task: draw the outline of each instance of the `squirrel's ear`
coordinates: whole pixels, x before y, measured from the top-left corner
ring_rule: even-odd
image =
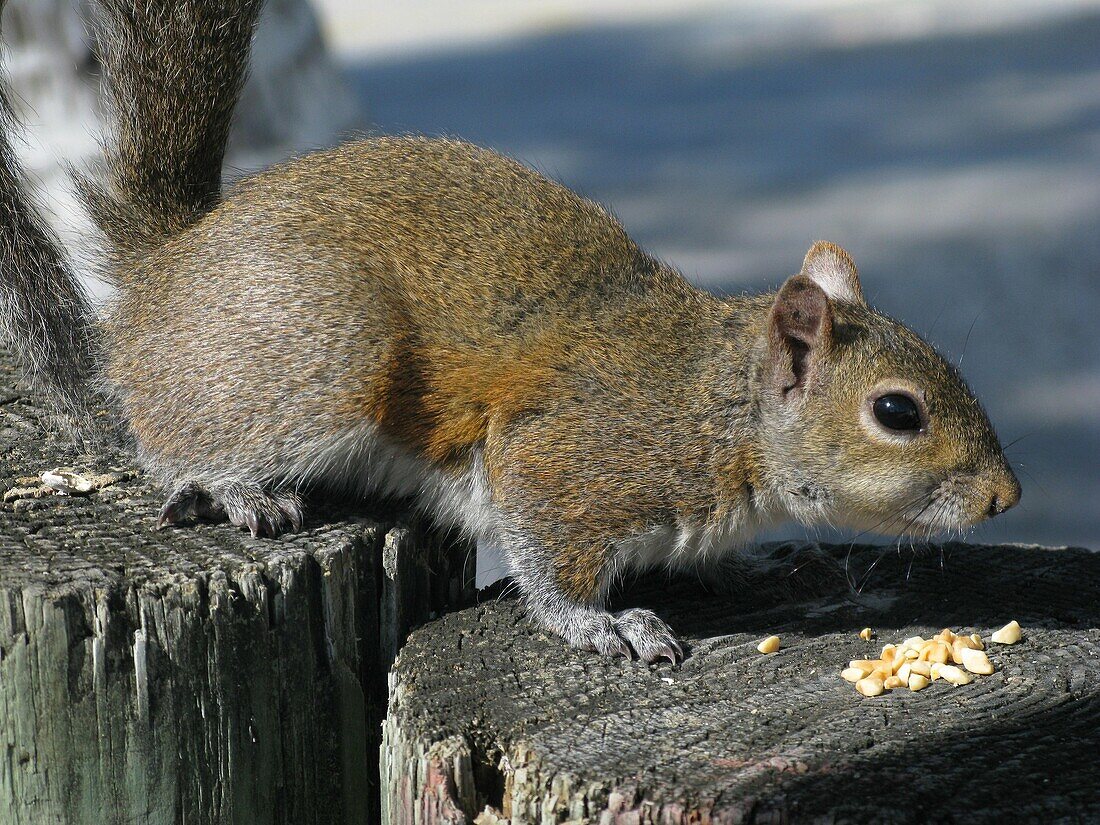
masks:
[[[857,270],[851,258],[844,249],[830,242],[818,241],[813,244],[805,257],[801,272],[819,286],[829,298],[835,301],[857,304],[865,304],[862,293]]]
[[[783,285],[775,299],[769,315],[769,357],[773,379],[781,395],[786,398],[803,391],[815,363],[830,345],[833,322],[833,311],[828,297],[822,287],[803,273],[790,277]]]

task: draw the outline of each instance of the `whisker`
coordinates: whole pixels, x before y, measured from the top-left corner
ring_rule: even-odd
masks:
[[[1007,450],[1021,441],[1039,432],[1038,430],[1034,430],[1016,438],[1003,447],[1002,448],[1002,453],[1006,452]]]
[[[903,512],[916,505],[927,497],[930,499],[934,498],[936,490],[928,493],[924,493],[900,505],[890,514],[875,524],[863,530],[854,536],[852,540],[853,543],[866,534],[877,531],[881,528],[901,520]]]
[[[916,556],[915,549],[910,559],[906,572],[905,579],[907,584],[910,580],[912,571]]]
[[[1024,464],[1020,463],[1013,463],[1012,466],[1018,469],[1026,475],[1031,481],[1035,483],[1043,494],[1049,497],[1050,493],[1032,473],[1028,470]]]
[[[855,535],[851,540],[846,553],[844,569],[846,578],[851,588],[856,589],[861,586],[852,576],[850,570],[850,558],[856,542],[864,535],[900,521],[905,511],[927,497],[931,500],[935,495],[935,490],[929,493],[922,494],[909,501],[904,503],[877,523]],[[920,512],[927,507],[927,501]]]
[[[856,543],[860,538],[868,533],[876,531],[888,523],[893,523],[899,519],[903,512],[911,505],[905,504],[875,524],[855,535],[849,542],[845,558],[844,570],[847,581],[852,589],[856,589],[858,585],[857,581],[852,575],[850,569],[851,556]]]
[[[958,367],[961,369],[967,349],[968,343],[977,321],[984,311],[984,308],[978,312],[971,324],[965,339],[963,348],[958,363]]]
[[[928,329],[926,334],[930,340],[936,326],[950,303],[950,299],[946,299],[942,305],[939,311],[935,317],[931,325]]]
[[[948,499],[944,498],[934,513],[927,526],[925,538],[925,543],[931,543],[933,533],[936,531],[936,526],[940,518],[946,510],[949,505]]]
[[[856,590],[857,593],[862,593],[863,588],[869,580],[870,574],[878,563],[890,551],[888,549],[880,554],[865,572]],[[906,533],[909,529],[932,504],[936,502],[936,498],[931,498],[928,502],[909,519],[903,529],[899,532]]]

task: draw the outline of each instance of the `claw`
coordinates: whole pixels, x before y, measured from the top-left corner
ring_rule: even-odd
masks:
[[[156,522],[156,529],[160,530],[177,522],[178,514],[177,508],[170,502],[164,504],[159,513]]]
[[[683,652],[679,645],[674,643],[663,645],[653,651],[647,661],[648,664],[654,664],[662,659],[666,660],[674,666],[679,664],[683,658]]]
[[[156,524],[158,529],[174,524],[195,520],[221,521],[227,519],[237,527],[247,527],[253,538],[276,537],[290,525],[296,533],[302,528],[303,518],[300,498],[294,493],[272,493],[257,484],[235,482],[208,487],[194,481],[188,481],[177,487],[159,512]]]
[[[685,656],[682,646],[673,640],[667,648],[667,652],[662,655],[674,666],[679,665],[684,660]]]
[[[661,659],[666,659],[675,666],[684,658],[683,650],[672,632],[664,622],[651,611],[638,608],[634,608],[617,614],[614,620],[616,632],[628,641],[640,659],[651,665]]]
[[[194,519],[199,512],[203,501],[204,494],[201,488],[192,483],[185,483],[174,490],[159,512],[156,523],[156,529],[160,530],[167,526],[174,525]]]
[[[633,651],[627,642],[620,637],[616,637],[605,640],[600,640],[605,643],[595,643],[590,645],[591,649],[610,657],[615,658],[625,658],[629,660],[634,658]]]
[[[684,659],[683,649],[668,626],[650,610],[635,608],[613,615],[607,612],[588,607],[576,607],[563,624],[553,628],[576,647],[597,652],[608,657],[641,660],[650,665],[663,658],[676,666]]]

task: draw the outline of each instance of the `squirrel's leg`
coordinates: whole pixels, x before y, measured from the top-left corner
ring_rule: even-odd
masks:
[[[290,491],[271,491],[257,483],[238,481],[205,484],[189,479],[175,488],[162,508],[158,520],[158,527],[188,522],[198,519],[218,521],[227,519],[236,526],[248,527],[253,537],[275,537],[288,530],[297,531],[301,529],[303,518],[302,500],[297,493]]]
[[[629,656],[633,654],[649,664],[663,658],[675,664],[684,659],[683,650],[674,632],[652,610],[633,608],[613,614],[604,608],[606,592],[611,575],[607,564],[593,566],[590,561],[603,554],[597,549],[581,554],[563,548],[555,549],[533,539],[524,532],[506,529],[500,533],[510,571],[523,593],[529,615],[539,624],[560,636],[572,646],[611,656]],[[590,563],[576,563],[582,557]]]

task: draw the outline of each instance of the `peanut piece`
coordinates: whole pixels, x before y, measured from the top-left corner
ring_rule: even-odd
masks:
[[[893,675],[884,680],[883,685],[885,690],[891,690],[902,687],[906,684],[900,677]]]
[[[979,634],[975,633],[969,637],[973,645],[973,649],[980,650],[984,650],[985,646]]]
[[[1000,644],[1015,644],[1021,639],[1021,628],[1017,620],[1013,620],[991,635],[991,641]]]
[[[761,641],[757,646],[757,650],[763,654],[769,654],[777,652],[780,648],[780,640],[778,636],[773,635]]]
[[[962,664],[961,650],[961,646],[956,643],[952,645],[950,650],[949,661],[954,664]]]
[[[968,684],[972,681],[972,677],[967,673],[954,665],[942,665],[939,669],[939,676],[945,680],[957,686]]]
[[[986,675],[991,674],[995,671],[985,652],[979,650],[967,649],[962,650],[962,663],[966,670],[972,673]]]
[[[860,631],[859,636],[862,640],[867,641],[871,640],[874,634],[873,630],[869,627],[865,627]]]
[[[917,673],[911,673],[907,683],[910,691],[919,691],[926,687],[930,684],[930,680],[924,675]]]
[[[896,672],[896,676],[906,683],[908,682],[908,678],[912,671],[911,665],[909,662],[905,662]]]
[[[926,657],[928,661],[942,664],[946,664],[949,658],[949,648],[947,644],[943,642],[934,642],[922,651],[921,655]]]
[[[873,676],[858,681],[855,686],[857,691],[862,695],[870,697],[877,696],[883,693],[884,689],[884,684],[883,680]]]
[[[931,677],[931,666],[929,662],[925,661],[915,661],[910,663],[910,674],[915,674],[927,677]]]
[[[972,644],[968,638],[962,637],[957,637],[951,648],[951,659],[954,664],[962,664],[965,651],[972,649],[970,646]]]
[[[859,681],[865,678],[869,675],[870,671],[862,668],[846,668],[841,673],[841,677],[846,681],[854,683]]]

